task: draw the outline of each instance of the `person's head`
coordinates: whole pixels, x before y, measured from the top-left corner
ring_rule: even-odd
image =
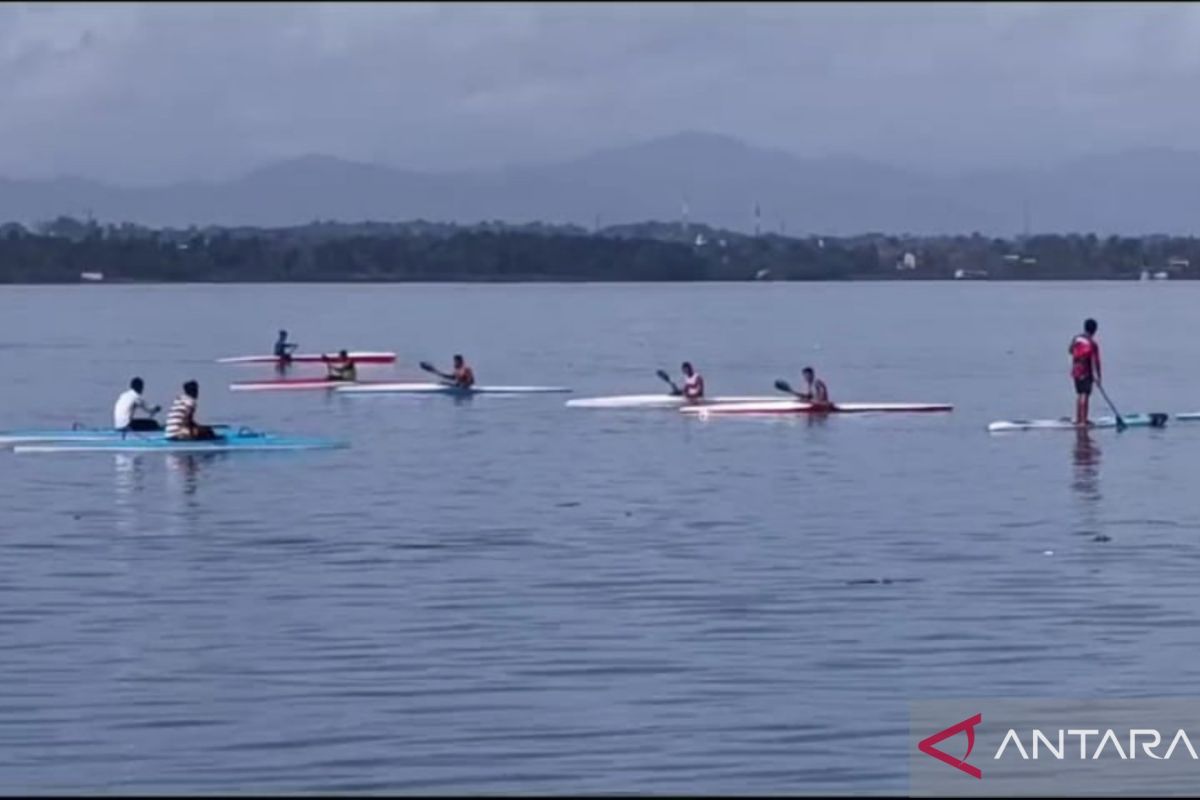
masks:
[[[806,381],[811,383],[815,377],[815,373],[812,367],[805,367],[802,371],[802,376]]]
[[[344,349],[339,351],[339,357],[344,360],[349,358],[347,350]]]
[[[183,390],[186,395],[194,399],[198,397],[198,383],[194,380],[190,380],[183,384]]]
[[[280,340],[285,340],[287,337],[287,331],[281,329],[278,335]]]
[[[1095,319],[1089,318],[1084,322],[1084,330],[1089,335],[1094,335],[1098,329],[1098,325]]]
[[[461,354],[457,354],[453,356],[453,364],[455,368],[461,368],[464,364],[464,359]]]
[[[693,367],[691,363],[686,361],[682,364],[681,368],[684,375],[690,377],[694,371]]]
[[[136,392],[140,394],[144,389],[144,384],[143,380],[139,377],[134,377],[130,383],[130,388]]]

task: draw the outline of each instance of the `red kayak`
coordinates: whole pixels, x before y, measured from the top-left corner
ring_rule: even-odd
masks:
[[[396,354],[391,352],[354,351],[347,353],[350,359],[359,364],[390,364],[396,362]],[[278,364],[282,360],[273,355],[263,355],[261,356],[244,356],[221,358],[216,362],[227,364]],[[335,361],[340,358],[336,352],[327,354],[294,354],[291,358],[291,363],[323,363],[326,359]]]

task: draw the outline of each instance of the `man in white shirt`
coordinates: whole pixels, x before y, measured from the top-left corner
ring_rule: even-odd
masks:
[[[145,385],[140,377],[135,377],[130,384],[130,388],[122,393],[118,398],[114,407],[113,417],[115,429],[125,431],[157,431],[162,430],[161,425],[151,417],[161,411],[161,406],[150,407],[141,395]],[[135,412],[139,410],[150,416],[142,418],[134,417]]]

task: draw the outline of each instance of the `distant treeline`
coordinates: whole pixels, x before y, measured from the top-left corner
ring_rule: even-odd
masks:
[[[1179,278],[1200,277],[1200,239],[1158,236],[1101,238],[1091,235],[1040,235],[1011,239],[970,236],[920,237],[871,234],[848,237],[749,235],[678,223],[644,223],[590,231],[574,226],[484,224],[468,226],[421,222],[344,224],[319,222],[293,228],[235,228],[151,229],[129,224],[106,225],[64,217],[29,228],[16,224],[0,225],[0,283],[77,283],[84,273],[98,273],[107,282],[362,281],[595,281],[896,280],[968,278],[1009,279],[1133,279],[1145,272]]]

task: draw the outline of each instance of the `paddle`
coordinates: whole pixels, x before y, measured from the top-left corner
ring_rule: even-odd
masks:
[[[659,369],[655,372],[657,376],[671,387],[671,394],[674,396],[681,396],[683,393],[674,383],[668,373],[665,370]]]
[[[1097,381],[1096,386],[1114,414],[1117,423],[1116,427],[1118,432],[1124,431],[1127,425],[1107,394],[1101,383]]]
[[[795,396],[800,397],[800,393],[793,390],[789,383],[782,379],[777,379],[774,383],[774,387],[779,391],[795,395]]]
[[[438,370],[430,363],[425,361],[419,362],[419,367],[423,370],[432,374],[436,375],[446,381],[453,383],[454,381],[454,376],[443,373]]]

